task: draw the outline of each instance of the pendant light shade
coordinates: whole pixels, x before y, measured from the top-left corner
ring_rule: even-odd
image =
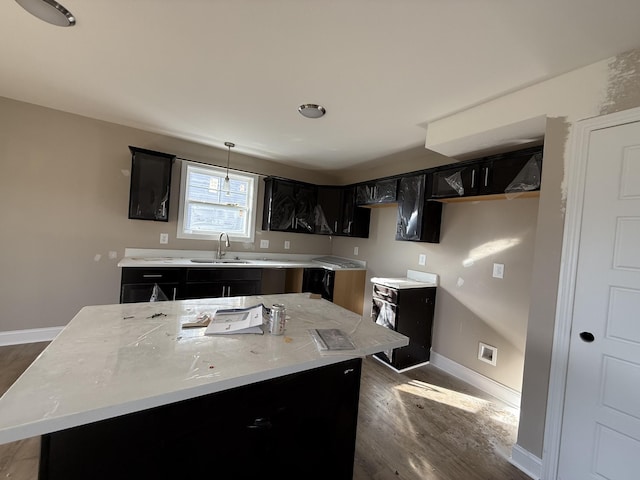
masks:
[[[76,21],[74,15],[61,5],[54,0],[16,0],[16,2],[31,14],[44,21],[53,25],[67,27],[75,25]]]
[[[230,154],[231,148],[235,147],[235,144],[231,142],[225,142],[224,145],[228,147],[227,166],[226,171],[226,175],[223,184],[223,191],[227,194],[225,195],[230,195],[230,183],[229,174]]]

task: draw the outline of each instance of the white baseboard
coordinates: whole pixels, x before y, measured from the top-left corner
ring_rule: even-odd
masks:
[[[519,409],[520,407],[521,396],[520,392],[499,383],[464,366],[457,363],[431,350],[430,363],[434,366],[478,388],[502,401],[512,407]]]
[[[41,328],[0,332],[0,346],[4,346],[49,341],[53,340],[60,332],[64,327],[50,327],[48,328]]]
[[[542,460],[538,457],[516,444],[512,448],[511,458],[509,459],[510,463],[529,476],[534,480],[539,480],[542,472]]]

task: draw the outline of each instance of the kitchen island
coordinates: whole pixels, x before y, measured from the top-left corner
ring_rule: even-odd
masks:
[[[244,478],[272,473],[285,478],[350,478],[352,473],[361,361],[361,357],[408,344],[408,339],[325,300],[311,298],[307,293],[94,306],[84,307],[14,384],[0,400],[0,444],[42,434],[40,479],[107,478]],[[268,306],[278,302],[286,305],[288,320],[284,336],[245,334],[205,336],[202,328],[182,328],[183,324],[191,322],[201,313],[217,308],[245,307],[261,303]],[[308,332],[313,328],[339,328],[350,335],[356,347],[355,351],[321,353]]]

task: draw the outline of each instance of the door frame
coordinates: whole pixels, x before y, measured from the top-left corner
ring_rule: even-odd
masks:
[[[567,173],[565,177],[568,187],[559,278],[549,384],[544,433],[541,479],[552,480],[557,478],[559,461],[569,354],[570,334],[573,318],[578,257],[584,200],[587,164],[590,136],[593,131],[625,124],[640,121],[640,107],[579,121],[573,125],[567,157]]]

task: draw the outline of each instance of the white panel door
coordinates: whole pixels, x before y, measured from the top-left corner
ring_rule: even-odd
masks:
[[[640,480],[640,121],[594,131],[590,135],[582,223],[579,248],[564,411],[561,438],[558,478],[562,480]]]

